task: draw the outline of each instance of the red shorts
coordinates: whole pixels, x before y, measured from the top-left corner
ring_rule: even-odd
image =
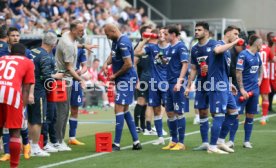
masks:
[[[263,79],[261,84],[260,87],[260,94],[269,94],[271,92],[270,81],[269,79]]]
[[[276,90],[276,80],[274,79],[275,80],[270,80],[270,82],[271,86],[274,91]]]
[[[0,103],[0,128],[7,127],[5,128],[13,129],[18,128],[22,128],[23,121],[24,119],[23,114],[23,110],[21,105],[19,108],[20,109],[17,109],[12,106],[5,104]]]

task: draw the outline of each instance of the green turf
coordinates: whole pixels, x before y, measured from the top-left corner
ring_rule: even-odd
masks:
[[[276,117],[272,117],[267,126],[260,126],[259,122],[255,122],[254,129],[252,137],[253,149],[242,149],[242,142],[244,134],[242,125],[237,134],[235,152],[236,153],[224,156],[212,154],[208,154],[202,151],[198,152],[192,151],[192,148],[195,147],[201,143],[200,133],[186,136],[185,143],[187,147],[187,151],[165,151],[161,150],[161,146],[154,146],[150,144],[143,145],[143,151],[133,151],[130,149],[123,150],[119,152],[114,152],[80,161],[58,166],[58,167],[71,168],[82,167],[80,168],[100,167],[107,168],[111,167],[114,168],[131,167],[140,168],[148,167],[152,168],[156,167],[158,168],[165,167],[163,168],[192,167],[201,167],[210,168],[231,167],[235,168],[240,167],[244,168],[275,167],[275,152],[276,148],[275,144],[276,136],[276,131],[274,123],[276,123]],[[87,144],[84,146],[72,146],[73,152],[61,152],[53,154],[49,157],[41,158],[33,157],[29,160],[24,160],[22,156],[20,163],[20,167],[32,168],[59,162],[89,155],[95,154],[95,145],[94,136],[95,132],[109,131],[113,133],[114,124],[89,124],[79,125],[78,136],[80,140]],[[81,121],[114,121],[114,115],[112,109],[106,110],[99,108],[93,108],[92,110],[98,112],[95,114],[83,115],[79,116]],[[126,126],[123,133],[121,147],[128,146],[132,144],[131,138]],[[186,133],[197,131],[200,126],[192,124],[192,113],[187,116],[187,128]],[[157,138],[154,136],[144,136],[139,134],[140,142],[146,142]],[[0,163],[1,168],[8,167],[8,163]],[[165,128],[167,128],[166,124],[164,121]]]

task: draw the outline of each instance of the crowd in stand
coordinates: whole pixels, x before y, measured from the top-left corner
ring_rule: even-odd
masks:
[[[75,1],[67,0],[0,0],[0,24],[4,23],[9,26],[17,27],[21,32],[23,34],[41,34],[46,31],[52,30],[58,34],[60,34],[63,28],[68,28],[71,21],[76,20],[80,20],[86,24],[86,35],[104,35],[103,26],[108,23],[113,23],[118,25],[123,33],[133,37],[139,36],[139,28],[143,25],[153,24],[144,13],[144,9],[142,8],[137,9],[126,5],[120,0],[77,0]]]

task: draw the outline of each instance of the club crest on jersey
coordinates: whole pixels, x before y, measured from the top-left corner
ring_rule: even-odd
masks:
[[[259,66],[251,66],[250,73],[257,73],[257,72],[259,68]]]
[[[199,65],[201,62],[205,62],[208,57],[209,56],[199,56],[201,57],[197,57],[197,61]]]
[[[244,60],[242,59],[238,59],[237,64],[239,65],[243,65]]]
[[[175,49],[173,49],[172,52],[173,55],[175,53]]]
[[[209,47],[207,47],[206,51],[209,52],[211,51],[211,48]]]

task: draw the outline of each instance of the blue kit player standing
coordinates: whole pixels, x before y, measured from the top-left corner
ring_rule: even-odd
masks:
[[[113,151],[120,151],[120,142],[124,124],[124,119],[125,119],[133,139],[133,150],[141,150],[143,146],[141,146],[133,119],[129,110],[129,106],[133,100],[134,92],[137,79],[137,74],[135,70],[133,65],[134,59],[134,53],[131,42],[126,36],[122,35],[118,28],[112,24],[106,24],[104,28],[105,33],[108,39],[111,39],[113,43],[112,44],[111,53],[103,66],[103,69],[106,69],[107,65],[112,64],[113,74],[109,79],[115,81],[116,92],[115,109],[116,120],[115,133],[115,137],[113,145],[112,144]]]
[[[184,140],[185,134],[186,120],[184,115],[185,109],[185,102],[183,82],[188,69],[188,50],[184,43],[179,40],[179,36],[180,34],[179,29],[175,26],[168,27],[169,39],[171,46],[168,52],[168,57],[171,58],[167,67],[167,79],[169,87],[167,91],[167,98],[166,109],[168,118],[168,122],[171,136],[172,136],[172,140],[167,146],[162,148],[164,150],[185,150]]]
[[[199,110],[200,120],[200,130],[202,141],[202,145],[201,145],[193,150],[207,150],[209,145],[208,134],[209,129],[208,112],[209,102],[209,98],[207,94],[208,93],[204,88],[204,84],[207,80],[208,62],[210,56],[212,56],[214,47],[216,46],[216,41],[209,38],[209,24],[205,22],[198,22],[195,27],[195,37],[199,42],[193,46],[191,52],[191,70],[187,88],[185,91],[185,95],[188,96],[189,91],[191,90],[192,82],[197,77],[196,84],[195,82],[196,88],[195,103],[194,107]]]
[[[149,39],[143,39],[143,41],[139,44],[135,50],[135,55],[139,56],[148,55],[150,60],[150,68],[151,78],[148,88],[149,86],[149,106],[153,107],[154,115],[154,122],[157,134],[159,138],[156,142],[153,143],[154,145],[165,144],[163,136],[162,126],[163,127],[162,121],[161,104],[165,105],[166,103],[166,98],[167,76],[167,59],[165,54],[168,53],[169,45],[167,45],[166,49],[165,47],[161,49],[160,48],[158,44],[157,45],[158,39],[151,39],[151,43],[149,43],[145,46]],[[158,30],[154,29],[150,32],[158,35]]]
[[[246,116],[244,125],[244,129],[245,133],[244,142],[243,146],[246,148],[252,148],[250,141],[250,139],[253,127],[253,123],[254,115],[258,113],[259,101],[258,102],[259,96],[259,86],[261,83],[262,79],[261,79],[263,71],[262,62],[260,57],[259,52],[262,46],[262,42],[261,38],[253,34],[249,39],[249,48],[243,51],[239,54],[236,69],[236,73],[237,81],[239,88],[239,92],[237,98],[237,102],[240,114],[243,114],[244,108],[245,110]],[[241,95],[246,100],[242,101],[238,100]],[[253,96],[249,96],[249,92],[253,92]]]
[[[238,115],[237,105],[233,94],[238,94],[236,89],[229,80],[231,59],[230,50],[240,39],[238,37],[240,30],[237,26],[228,26],[224,31],[223,41],[218,41],[216,46],[213,51],[215,53],[209,57],[208,64],[208,82],[211,83],[211,88],[208,88],[210,93],[208,93],[210,104],[210,111],[212,115],[213,119],[211,130],[211,138],[209,147],[207,153],[226,154],[235,152],[225,144],[225,138],[231,126],[235,121]]]
[[[73,81],[72,85],[71,98],[71,112],[69,120],[69,140],[68,144],[73,145],[85,145],[84,143],[77,140],[76,137],[76,133],[78,122],[78,109],[81,105],[82,107],[83,99],[83,92],[81,87],[78,81],[74,80]],[[87,71],[87,67],[86,63],[87,61],[85,53],[85,50],[81,48],[78,48],[78,56],[76,66],[76,71],[80,76],[86,72]],[[81,70],[80,68],[81,65]]]

